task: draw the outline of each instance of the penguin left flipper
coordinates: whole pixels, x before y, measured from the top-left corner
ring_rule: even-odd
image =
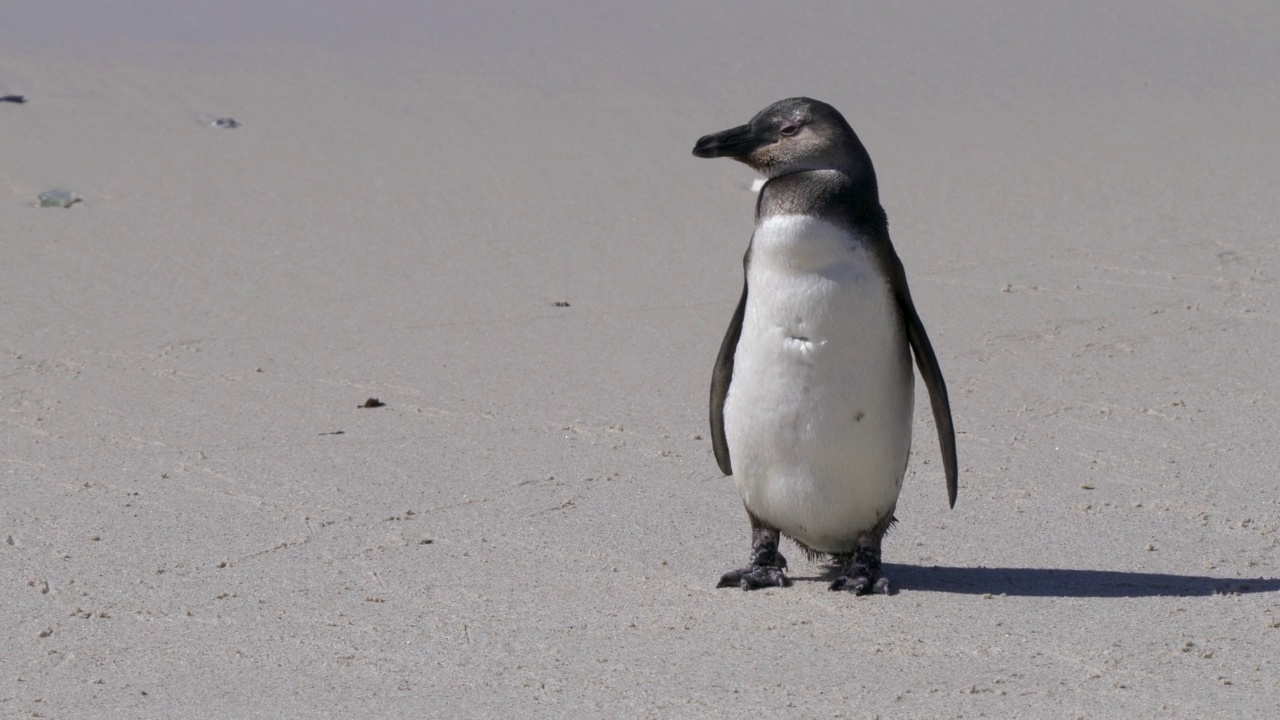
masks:
[[[892,284],[896,301],[902,314],[908,340],[914,354],[919,371],[928,390],[943,459],[950,507],[954,508],[958,491],[958,465],[953,422],[946,385],[927,334],[914,306],[900,259],[890,249],[889,254],[888,270],[897,278]]]

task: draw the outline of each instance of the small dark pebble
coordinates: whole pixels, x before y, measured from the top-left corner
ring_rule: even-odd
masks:
[[[385,406],[385,403],[376,398],[370,397],[361,405],[357,407],[361,408],[376,408]]]
[[[11,103],[22,104],[26,102],[25,96],[21,95],[6,95],[1,97],[0,98],[0,102],[9,102]]]
[[[336,431],[320,433],[319,435],[323,436],[328,435],[340,435],[345,434],[345,431],[340,430]]]
[[[566,308],[571,306],[569,302],[565,301],[555,301],[553,304],[554,307],[559,307]]]
[[[219,128],[232,129],[240,127],[241,123],[230,117],[220,117],[211,122],[212,126]]]

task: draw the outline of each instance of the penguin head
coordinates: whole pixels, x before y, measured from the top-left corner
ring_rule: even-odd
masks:
[[[860,176],[871,169],[870,159],[853,129],[835,108],[825,103],[805,97],[798,97],[775,102],[758,113],[748,124],[704,136],[697,141],[693,150],[694,156],[702,158],[728,157],[743,162],[767,177],[773,178],[797,172],[830,169],[841,170]]]

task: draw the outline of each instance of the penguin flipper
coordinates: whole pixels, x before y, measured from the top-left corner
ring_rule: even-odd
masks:
[[[721,345],[713,372],[710,393],[710,417],[711,433],[714,452],[718,464],[724,475],[732,475],[732,469],[730,455],[725,434],[724,419],[724,405],[732,376],[737,345],[740,338],[747,299],[747,286],[744,278],[744,286],[740,301],[736,309]]]
[[[896,299],[903,317],[909,343],[912,349],[921,375],[928,390],[944,465],[950,507],[954,507],[958,490],[958,465],[953,422],[945,382],[925,329],[915,309],[905,279],[905,273],[898,262],[896,270],[900,282],[894,282]]]

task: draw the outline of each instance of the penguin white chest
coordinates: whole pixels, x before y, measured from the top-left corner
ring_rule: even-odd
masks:
[[[808,215],[771,216],[759,224],[753,237],[747,273],[747,302],[724,411],[725,429],[737,487],[751,513],[815,550],[836,553],[853,551],[858,537],[893,512],[909,455],[913,404],[913,375],[903,322],[888,281],[867,245],[845,229]]]

